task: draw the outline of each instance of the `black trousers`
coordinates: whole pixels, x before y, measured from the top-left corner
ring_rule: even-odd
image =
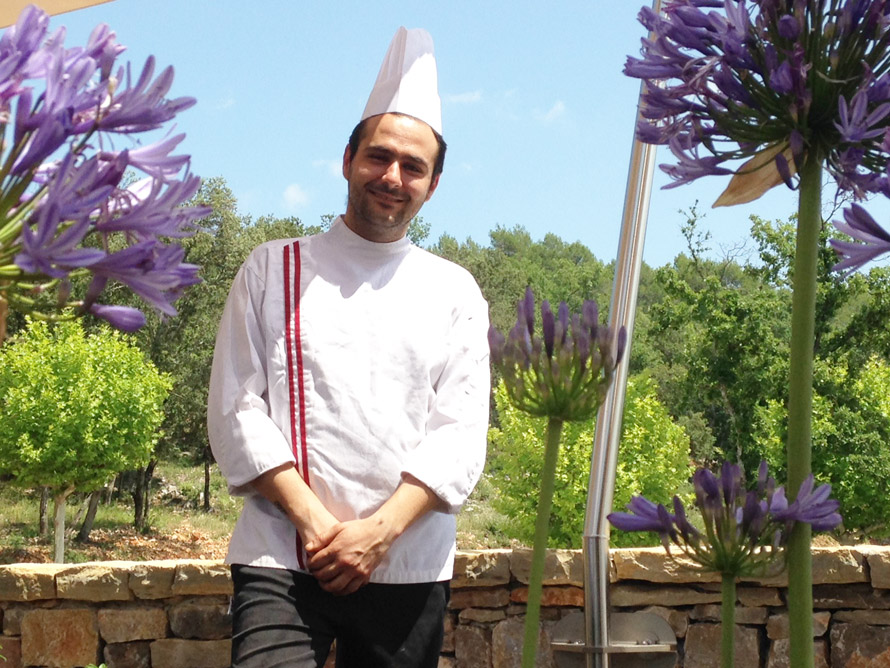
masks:
[[[396,585],[369,583],[351,595],[336,596],[323,591],[313,576],[288,570],[232,565],[232,576],[234,584],[233,617],[232,668],[321,668],[329,655],[332,643],[336,639],[336,668],[433,668],[437,666],[444,634],[444,613],[450,594],[449,582]]]

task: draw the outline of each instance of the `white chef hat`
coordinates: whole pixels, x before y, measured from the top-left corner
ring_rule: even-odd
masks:
[[[394,35],[363,113],[361,120],[384,113],[400,113],[412,116],[426,123],[438,133],[442,134],[441,104],[437,89],[437,71],[432,36],[425,30],[400,27]]]

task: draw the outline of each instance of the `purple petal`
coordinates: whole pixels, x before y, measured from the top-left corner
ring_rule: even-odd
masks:
[[[552,358],[554,350],[555,330],[555,318],[553,314],[548,301],[544,300],[541,305],[542,323],[542,331],[545,348],[548,357]]]
[[[134,308],[123,306],[112,306],[93,303],[88,309],[91,314],[107,321],[115,328],[125,332],[135,332],[147,323],[144,314],[139,310]]]
[[[833,221],[835,228],[853,238],[854,242],[832,239],[830,243],[841,259],[833,268],[836,271],[854,271],[883,254],[890,251],[890,236],[872,217],[861,205],[853,204],[843,212],[845,222]]]

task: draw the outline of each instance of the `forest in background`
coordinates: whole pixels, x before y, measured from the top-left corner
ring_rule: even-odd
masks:
[[[667,503],[674,493],[690,494],[689,477],[694,466],[715,466],[724,459],[741,463],[751,478],[763,458],[779,481],[784,480],[784,438],[790,328],[790,270],[794,239],[794,221],[752,218],[749,244],[722,253],[710,247],[695,205],[686,212],[663,216],[658,224],[674,224],[687,241],[687,251],[663,267],[644,266],[630,361],[631,377],[616,487],[616,508],[626,503],[633,492]],[[843,537],[852,540],[882,540],[890,533],[890,511],[886,504],[886,484],[890,471],[890,270],[881,266],[847,277],[829,271],[835,260],[825,237],[822,247],[816,326],[816,384],[813,467],[819,481],[831,483],[844,515]],[[314,233],[326,228],[333,216],[309,226],[294,218],[252,218],[238,214],[236,199],[222,178],[208,179],[196,199],[214,208],[196,236],[183,240],[189,261],[202,266],[203,283],[188,290],[176,305],[180,315],[164,321],[151,314],[147,326],[129,338],[172,383],[158,440],[147,467],[118,475],[111,493],[132,498],[134,525],[144,528],[150,515],[149,490],[158,461],[175,461],[204,469],[205,487],[200,496],[205,511],[213,507],[212,466],[205,425],[206,394],[216,329],[231,281],[249,251],[263,241]],[[605,319],[612,287],[612,264],[600,261],[588,247],[549,235],[534,241],[523,228],[495,228],[486,245],[445,235],[431,244],[427,226],[418,218],[408,233],[414,242],[469,269],[489,302],[492,322],[504,332],[514,323],[516,302],[530,285],[538,298],[579,310],[583,299],[596,299]],[[493,378],[492,425],[486,473],[471,507],[492,506],[491,531],[526,542],[530,539],[540,453],[539,424],[508,409]],[[552,523],[551,546],[580,546],[593,424],[573,426],[564,439]],[[614,537],[620,545],[652,539],[635,535]],[[10,318],[11,334],[25,325],[21,318]],[[122,289],[115,303],[131,300]]]

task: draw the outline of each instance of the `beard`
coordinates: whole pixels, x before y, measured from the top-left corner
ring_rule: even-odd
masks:
[[[349,205],[364,222],[379,229],[385,228],[390,229],[408,226],[419,210],[422,202],[417,203],[397,189],[388,189],[384,186],[375,183],[375,185],[357,186],[349,185],[348,198]],[[387,197],[392,197],[391,203],[388,207],[385,201]],[[383,202],[377,199],[378,194],[383,196]]]

